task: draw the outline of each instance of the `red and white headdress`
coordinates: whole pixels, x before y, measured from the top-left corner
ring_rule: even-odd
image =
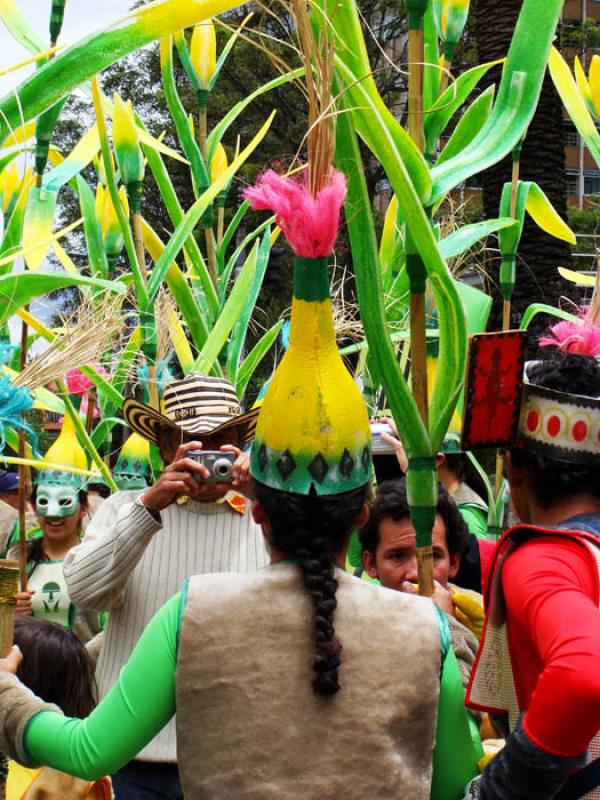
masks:
[[[531,382],[538,360],[525,363],[521,379],[518,354],[519,332],[506,332],[501,334],[485,334],[474,337],[471,345],[462,448],[518,446],[551,458],[582,463],[600,463],[600,385],[590,385],[588,394],[577,394],[550,389]],[[589,310],[580,322],[559,322],[539,343],[544,347],[552,347],[566,353],[600,360],[600,325],[593,323]],[[498,355],[498,370],[491,367],[494,352],[510,363],[503,369]],[[492,400],[502,407],[491,412]],[[510,349],[514,338],[514,349]]]

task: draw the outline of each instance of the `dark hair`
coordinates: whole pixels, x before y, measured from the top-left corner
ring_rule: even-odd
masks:
[[[14,635],[14,643],[18,645],[24,657],[17,671],[18,678],[44,701],[58,705],[66,715],[83,718],[89,715],[95,705],[91,664],[84,646],[74,633],[53,622],[33,617],[17,616],[15,620]]]
[[[467,455],[464,453],[444,453],[447,468],[456,476],[459,481],[465,483],[487,504],[488,495],[487,488],[483,479],[479,474]]]
[[[341,550],[349,533],[353,522],[360,513],[368,495],[369,485],[339,495],[317,496],[314,492],[307,496],[275,490],[255,481],[254,486],[255,496],[262,506],[269,521],[272,546],[297,560],[314,609],[314,625],[315,657],[313,663],[314,677],[312,683],[315,693],[330,695],[339,691],[338,673],[342,646],[335,634],[334,623],[337,584],[331,556]]]
[[[529,478],[529,484],[536,500],[542,508],[547,509],[560,498],[569,495],[586,493],[600,499],[600,469],[598,464],[584,464],[537,454],[520,447],[513,447],[511,451],[511,460],[515,467],[526,470]],[[578,394],[590,397],[600,397],[600,364],[595,358],[557,351],[544,360],[529,367],[528,378],[531,383],[551,389],[571,394]]]
[[[86,500],[87,498],[87,493],[94,492],[104,499],[108,498],[111,495],[112,491],[110,487],[103,483],[97,482],[99,483],[89,483],[87,486]]]
[[[383,482],[378,488],[377,496],[371,504],[369,520],[360,532],[360,538],[362,549],[375,554],[380,542],[380,524],[385,519],[400,520],[410,516],[406,485],[406,478]],[[470,535],[465,522],[458,508],[441,482],[438,486],[438,498],[435,512],[442,517],[446,531],[446,542],[450,555],[463,554],[468,549],[470,542]]]

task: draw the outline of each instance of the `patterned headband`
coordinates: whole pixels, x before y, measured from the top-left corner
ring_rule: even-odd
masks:
[[[517,444],[529,450],[552,458],[583,463],[597,463],[600,459],[600,398],[595,398],[565,393],[532,384],[525,379],[519,423]]]

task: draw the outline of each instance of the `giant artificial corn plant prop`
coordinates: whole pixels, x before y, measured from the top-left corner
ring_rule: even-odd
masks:
[[[336,33],[336,80],[347,111],[338,118],[336,162],[348,177],[347,217],[361,313],[369,351],[410,461],[407,478],[412,520],[417,534],[421,592],[430,592],[431,536],[436,498],[435,455],[441,444],[462,389],[466,352],[466,333],[463,307],[455,284],[448,271],[430,221],[446,194],[466,179],[503,157],[520,141],[534,112],[541,87],[545,64],[562,6],[559,1],[525,0],[494,103],[489,94],[473,103],[464,125],[461,119],[448,145],[438,154],[439,138],[452,117],[490,65],[472,68],[440,94],[439,72],[430,55],[439,53],[430,7],[422,9],[425,52],[430,54],[423,81],[425,157],[383,103],[372,78],[356,6],[351,2],[322,2],[315,16],[317,26],[332,25]],[[409,255],[417,254],[424,265],[436,307],[439,324],[439,361],[435,383],[429,395],[427,423],[424,419],[400,369],[388,329],[382,282],[391,280],[396,291],[410,292]],[[382,164],[396,197],[392,225],[397,230],[395,255],[401,260],[383,273],[358,146],[358,135]],[[511,225],[506,218],[497,227]]]
[[[0,323],[16,312],[29,324],[29,339],[41,338],[62,349],[68,336],[49,329],[26,308],[26,300],[65,285],[84,287],[85,300],[98,306],[104,288],[127,293],[138,315],[124,321],[121,332],[99,357],[103,370],[91,363],[73,363],[94,386],[103,419],[93,430],[76,423],[79,437],[99,472],[107,472],[101,453],[110,454],[113,431],[123,424],[119,416],[128,379],[142,381],[150,400],[158,406],[158,383],[169,376],[166,360],[174,353],[182,372],[228,373],[241,398],[256,368],[275,342],[282,323],[277,323],[246,353],[247,333],[260,290],[272,242],[277,237],[269,219],[237,241],[235,236],[249,206],[244,202],[226,226],[223,213],[212,254],[203,255],[193,233],[212,214],[215,203],[222,213],[231,183],[240,166],[267,133],[269,119],[248,146],[240,145],[229,160],[220,141],[254,98],[298,76],[284,74],[244,98],[198,143],[172,79],[172,42],[187,69],[185,28],[197,26],[235,3],[166,1],[149,4],[48,60],[48,51],[12,0],[0,3],[0,19],[14,37],[31,52],[40,69],[1,102],[0,192],[4,219],[4,237],[0,243],[0,291],[7,297]],[[135,98],[104,97],[97,78],[99,72],[124,55],[155,39],[161,39],[164,89],[182,155],[149,135],[135,109]],[[93,98],[96,120],[70,154],[48,149],[52,168],[37,173],[37,187],[29,170],[21,175],[14,159],[28,148],[38,120],[50,109],[58,107],[77,86]],[[173,228],[170,236],[156,233],[143,217],[143,176],[146,169],[151,170]],[[188,163],[196,202],[188,209],[182,208],[175,193],[164,156]],[[82,217],[66,229],[55,231],[54,219],[60,192],[67,182],[77,194]],[[76,415],[76,405],[59,377],[59,398],[41,385],[32,386],[38,408]],[[60,243],[65,235],[79,225],[83,230],[91,277],[84,276]],[[210,91],[238,37],[230,36],[208,79]],[[42,266],[51,251],[65,272],[47,273]],[[95,191],[81,172],[93,161],[99,179]],[[16,259],[23,256],[32,272],[18,275],[11,271]],[[165,296],[172,298],[171,310],[160,319],[155,318]],[[53,31],[57,35],[58,23],[53,8]]]
[[[217,53],[213,18],[238,4],[233,0],[161,0],[141,6],[99,32],[57,53],[37,36],[12,0],[0,0],[0,19],[37,62],[38,70],[0,103],[0,198],[4,219],[0,253],[0,326],[15,312],[26,320],[33,337],[45,338],[59,350],[68,346],[62,332],[47,329],[25,306],[29,300],[60,286],[79,285],[87,301],[99,303],[102,290],[126,293],[137,311],[122,332],[95,363],[72,363],[95,385],[103,420],[88,431],[59,377],[60,398],[40,385],[30,387],[37,405],[68,414],[95,468],[107,470],[100,453],[110,452],[112,431],[123,423],[118,417],[128,380],[136,374],[157,405],[157,386],[166,370],[162,341],[165,336],[182,372],[226,373],[241,398],[256,367],[275,342],[282,324],[273,325],[246,355],[247,333],[277,231],[269,218],[235,241],[242,223],[247,223],[247,202],[234,210],[226,226],[224,208],[234,175],[265,134],[269,120],[249,144],[225,154],[222,139],[256,97],[301,75],[302,68],[276,78],[243,98],[209,131],[205,114],[211,91],[226,58],[235,57],[236,32]],[[322,77],[338,96],[335,138],[331,121],[333,103],[322,101],[309,129],[305,206],[318,208],[323,193],[333,192],[339,180],[331,167],[332,148],[347,181],[346,215],[366,342],[359,342],[363,382],[371,400],[382,385],[409,458],[408,487],[419,548],[421,592],[431,592],[431,535],[436,495],[435,457],[456,408],[464,375],[466,331],[484,327],[487,300],[453,279],[445,264],[491,233],[499,232],[507,264],[515,253],[525,207],[544,228],[569,236],[538,189],[513,182],[510,204],[504,204],[498,218],[468,225],[442,237],[439,222],[440,208],[449,191],[519,147],[534,111],[561,6],[560,0],[525,0],[500,83],[471,100],[471,94],[492,64],[477,65],[448,81],[455,49],[469,9],[465,0],[408,0],[409,41],[409,132],[385,105],[374,84],[355,0],[320,0],[311,6],[311,29],[304,27],[303,35],[328,44],[322,61],[312,61],[304,80],[318,98],[314,76]],[[115,61],[156,39],[160,41],[162,82],[180,153],[149,135],[135,107],[137,98],[106,98],[97,77]],[[325,265],[302,262],[330,253],[300,254],[292,315],[291,362],[300,341],[299,324],[323,335],[323,361],[336,375],[339,365],[332,337]],[[49,166],[38,153],[35,175],[16,163],[37,131],[37,141],[75,88],[93,96],[96,121],[69,154],[48,150]],[[331,439],[323,459],[292,471],[286,480],[308,479],[326,486],[343,469],[352,475],[366,433],[362,416],[353,420],[357,446],[342,448]],[[67,183],[77,192],[80,210],[90,276],[83,275],[60,243],[71,228],[55,231],[55,210],[60,192]],[[359,137],[384,168],[394,193],[379,242],[376,237],[358,143]],[[170,232],[155,231],[144,218],[144,172],[151,171],[172,227]],[[186,161],[195,196],[191,208],[183,208],[173,187],[168,158]],[[198,99],[195,125],[184,107],[173,75],[178,56]],[[439,347],[435,368],[426,362],[427,326],[435,317]],[[406,337],[404,319],[410,314],[411,382],[404,379],[405,347],[399,362],[398,346]],[[50,45],[56,45],[63,3],[54,3]],[[41,265],[51,249],[65,271],[46,273]],[[98,184],[91,187],[81,172],[90,162],[97,164]],[[283,233],[295,244],[280,206],[272,205]],[[17,275],[11,268],[22,255],[29,271]],[[165,294],[174,301],[170,311],[157,315]],[[452,122],[455,130],[443,146],[440,139]],[[194,234],[200,225],[204,230],[204,249]],[[276,437],[258,428],[268,447]],[[314,145],[325,130],[326,148]],[[273,392],[288,385],[278,377]]]

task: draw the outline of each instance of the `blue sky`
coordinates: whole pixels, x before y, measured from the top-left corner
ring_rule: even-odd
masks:
[[[125,14],[132,4],[132,0],[71,0],[67,0],[63,30],[59,42],[68,45]],[[51,1],[47,0],[15,0],[16,4],[43,40],[49,39],[48,24]],[[28,53],[12,37],[0,22],[0,71],[9,66],[27,57]],[[32,68],[30,67],[0,77],[0,97],[23,80]]]

